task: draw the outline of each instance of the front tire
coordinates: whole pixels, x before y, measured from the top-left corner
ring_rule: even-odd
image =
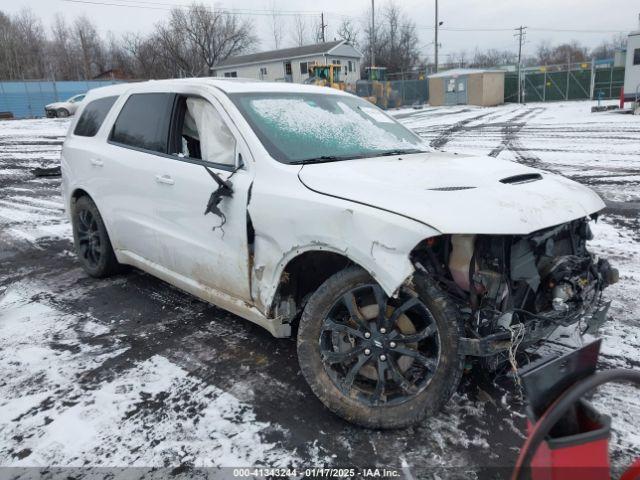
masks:
[[[397,298],[388,298],[374,279],[360,267],[350,267],[332,276],[310,297],[300,321],[297,341],[299,362],[303,375],[318,398],[332,411],[346,420],[370,428],[399,428],[416,424],[426,416],[435,414],[448,400],[458,386],[462,374],[464,356],[460,354],[461,325],[456,312],[444,294],[426,277],[416,277],[417,294],[407,289],[402,290]]]
[[[61,108],[56,111],[56,116],[59,118],[65,118],[69,117],[70,113],[67,109],[63,108]]]
[[[94,202],[87,196],[82,196],[75,201],[72,218],[73,232],[75,249],[83,269],[91,276],[98,278],[106,277],[119,272],[121,267],[116,258],[103,220]]]

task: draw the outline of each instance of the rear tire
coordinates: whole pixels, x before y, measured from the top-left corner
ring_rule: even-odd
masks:
[[[119,272],[122,267],[118,262],[116,258],[103,220],[94,202],[87,196],[82,196],[75,201],[73,206],[72,223],[75,249],[83,269],[91,276],[97,278],[106,277]]]
[[[457,388],[463,371],[464,357],[460,352],[461,323],[455,310],[448,299],[428,278],[416,276],[417,297],[406,289],[397,299],[389,299],[371,276],[359,267],[350,267],[329,278],[309,299],[301,318],[297,337],[298,359],[303,375],[318,398],[332,411],[346,420],[366,427],[386,429],[410,426],[439,411]],[[385,312],[386,319],[379,316],[381,310]],[[337,360],[348,357],[344,364]],[[349,302],[354,308],[348,309]]]

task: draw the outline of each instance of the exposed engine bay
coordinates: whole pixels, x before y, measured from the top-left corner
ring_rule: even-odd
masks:
[[[598,258],[587,250],[587,241],[593,238],[589,223],[597,218],[593,216],[541,230],[525,236],[507,235],[448,235],[427,239],[414,250],[412,259],[417,268],[427,272],[452,299],[465,319],[466,337],[464,347],[468,355],[490,356],[508,349],[516,328],[521,336],[523,345],[530,344],[543,338],[560,326],[573,325],[585,319],[585,331],[594,331],[605,320],[608,307],[601,299],[603,288],[618,281],[618,272],[607,260]]]

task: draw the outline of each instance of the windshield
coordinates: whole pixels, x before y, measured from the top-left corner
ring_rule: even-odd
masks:
[[[272,157],[283,163],[310,163],[320,161],[333,161],[389,154],[414,153],[430,149],[423,140],[367,101],[351,96],[315,93],[237,93],[228,95],[251,126]]]

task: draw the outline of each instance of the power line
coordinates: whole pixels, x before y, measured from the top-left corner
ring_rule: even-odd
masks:
[[[115,0],[115,2],[92,0],[60,0],[65,2],[95,5],[157,10],[170,11],[176,8],[182,8],[189,9],[191,5],[164,3],[162,2],[140,1],[136,0],[136,4],[130,3],[119,3],[127,0]],[[278,11],[238,9],[214,8],[207,6],[203,6],[208,9],[217,12],[233,15],[278,16],[295,16],[299,15],[306,16],[318,16],[323,12],[297,11]]]
[[[144,9],[162,10],[169,11],[175,8],[190,8],[191,5],[175,3],[145,0],[59,0],[64,2],[94,5]],[[274,11],[262,9],[220,8],[205,6],[205,8],[219,12],[234,15],[271,16],[275,15],[282,16],[320,16],[323,12],[319,11],[291,10],[280,10]],[[615,29],[582,29],[535,27],[528,27],[528,31],[543,32],[557,32],[594,34],[595,33],[626,33],[632,29],[623,30]],[[502,32],[513,31],[512,27],[471,27],[439,26],[439,30],[451,32]],[[337,12],[324,12],[331,15],[354,19],[358,16]],[[435,30],[435,26],[421,25],[416,25],[416,29],[427,30]]]

